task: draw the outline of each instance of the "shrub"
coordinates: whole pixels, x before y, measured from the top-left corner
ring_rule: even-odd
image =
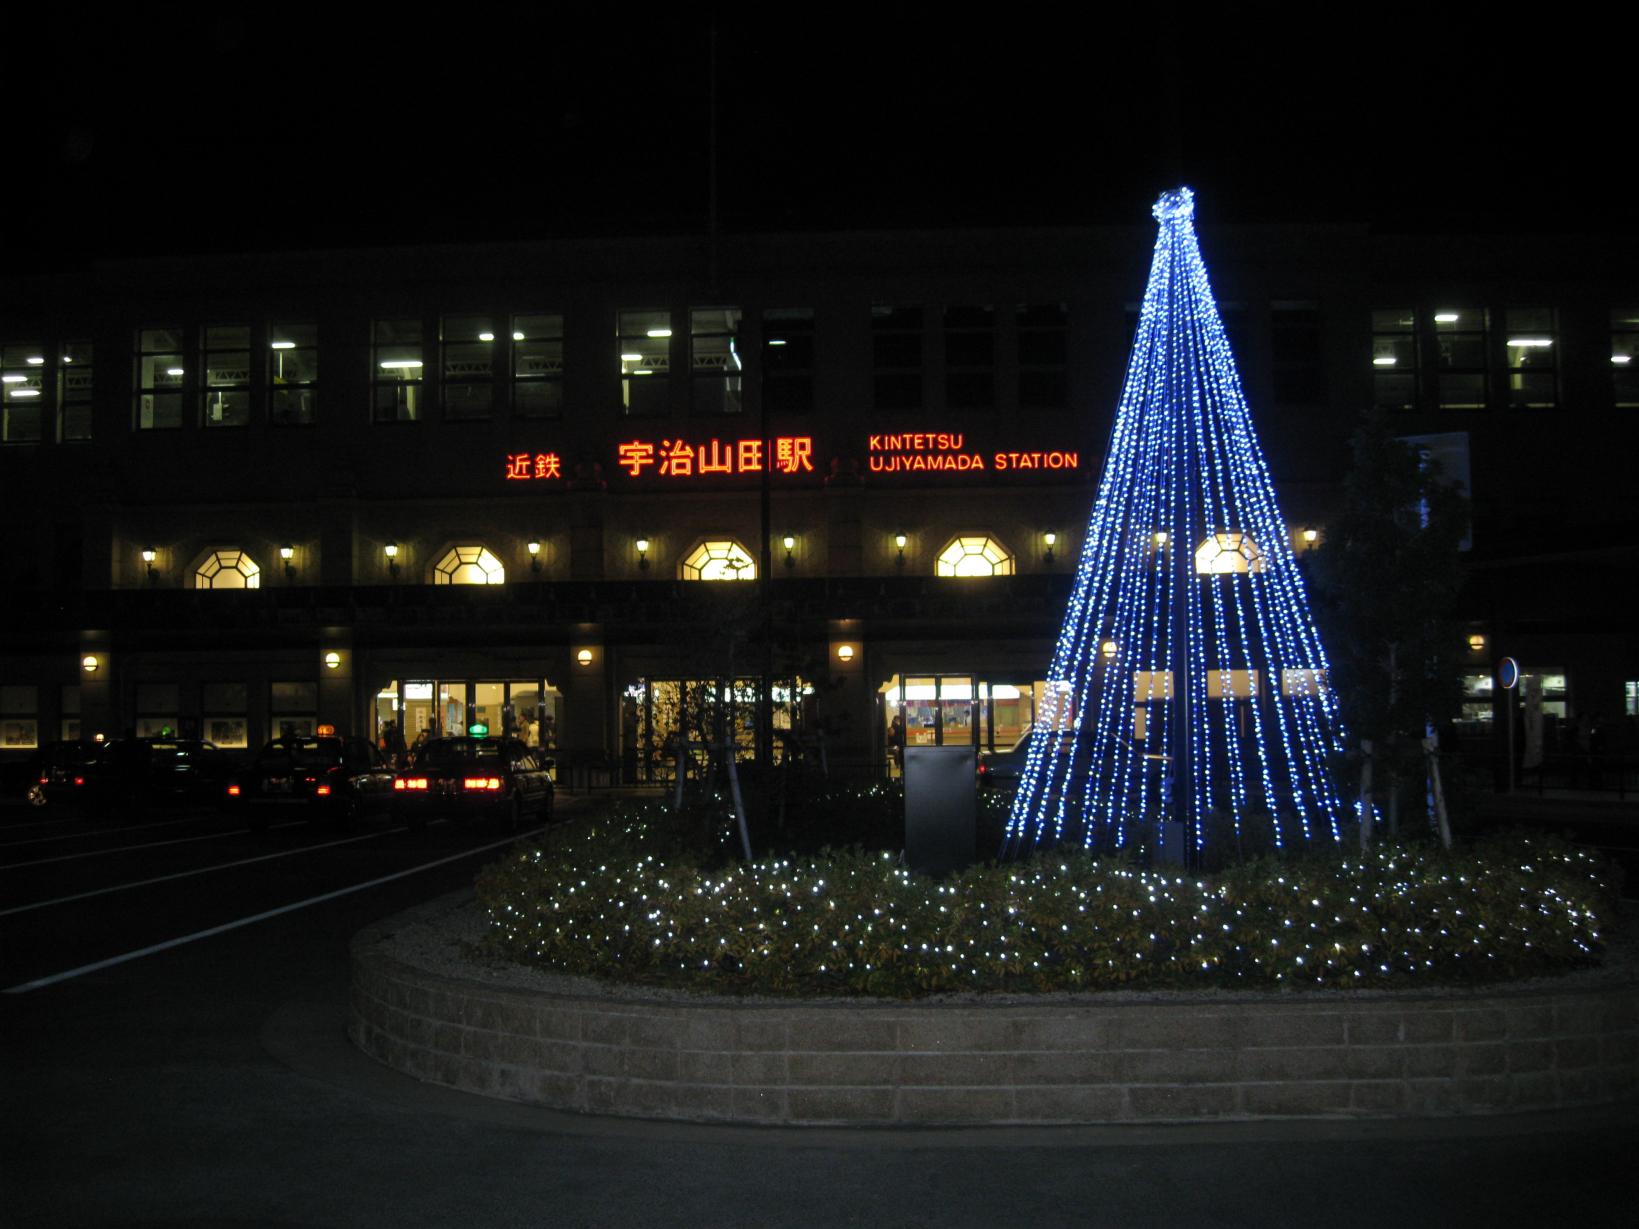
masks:
[[[721,992],[910,996],[943,991],[1046,991],[1133,987],[1399,986],[1498,979],[1561,971],[1596,961],[1614,897],[1607,867],[1596,855],[1549,837],[1510,835],[1449,853],[1412,844],[1381,848],[1365,858],[1349,853],[1246,862],[1214,873],[1145,870],[1120,859],[1049,855],[1018,864],[976,866],[942,883],[908,872],[890,854],[853,849],[713,865],[673,839],[676,819],[650,805],[558,828],[554,846],[516,851],[480,874],[477,894],[492,923],[488,949],[531,965],[561,972]]]

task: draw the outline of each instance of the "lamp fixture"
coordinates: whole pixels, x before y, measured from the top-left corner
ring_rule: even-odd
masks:
[[[593,654],[591,650],[587,648],[581,648],[576,654],[576,661],[583,667],[590,666],[593,660]]]
[[[533,572],[538,573],[541,569],[540,559],[541,543],[537,540],[531,540],[525,545],[530,557],[530,564]]]
[[[1158,531],[1153,534],[1153,539],[1154,545],[1158,548],[1164,548],[1167,544],[1169,539],[1167,531]]]
[[[1473,633],[1468,636],[1467,641],[1470,650],[1476,653],[1483,653],[1486,647],[1486,637],[1480,633]]]
[[[398,574],[397,556],[399,552],[399,548],[395,541],[385,544],[383,550],[388,562],[389,573],[391,577],[396,578]]]
[[[638,565],[641,570],[646,570],[649,566],[648,553],[650,546],[650,540],[645,537],[640,537],[635,540],[635,545],[638,555]]]
[[[1100,646],[1100,651],[1103,657],[1107,659],[1113,659],[1116,655],[1118,651],[1118,644],[1112,639],[1105,639]]]
[[[1314,528],[1306,528],[1301,531],[1301,537],[1307,548],[1312,548],[1317,544],[1319,536],[1319,531]]]
[[[94,654],[87,654],[82,657],[81,666],[83,671],[88,674],[94,674],[100,667],[100,659]]]
[[[283,563],[285,575],[288,581],[294,579],[295,569],[293,562],[294,552],[294,545],[286,544],[279,547],[279,554]]]
[[[141,556],[146,568],[147,578],[151,583],[158,573],[155,564],[157,557],[157,550],[150,546],[142,549]]]
[[[844,662],[849,662],[854,658],[856,650],[852,644],[842,644],[837,647],[836,652],[838,659]]]
[[[1049,565],[1053,563],[1057,538],[1056,532],[1048,531],[1044,533],[1043,538],[1046,548],[1044,556],[1044,561]]]
[[[329,670],[338,670],[341,664],[341,658],[339,653],[335,651],[329,651],[324,654],[323,661],[325,668]]]
[[[905,556],[904,552],[907,541],[907,535],[900,533],[895,535],[894,542],[898,552],[896,563],[897,566],[903,567],[905,563]]]
[[[794,535],[787,534],[782,539],[782,544],[786,552],[785,559],[785,565],[788,569],[794,567],[794,557],[793,552],[796,540]]]

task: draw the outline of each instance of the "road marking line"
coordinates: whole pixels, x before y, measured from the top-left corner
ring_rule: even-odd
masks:
[[[184,843],[190,843],[248,834],[252,829],[245,828],[227,832],[210,834],[202,836],[123,846],[71,855],[64,855],[12,864],[0,865],[0,871],[133,851],[150,849]],[[297,820],[269,826],[267,830],[272,831],[307,824],[307,820]]]
[[[0,843],[0,848],[7,848],[24,845],[76,839],[92,836],[139,831],[146,828],[174,826],[187,823],[197,823],[212,816],[201,815],[193,817],[117,827],[117,828],[67,833],[55,836],[30,838],[20,841]]]
[[[371,888],[483,852],[509,845],[545,830],[544,827],[517,834],[508,838],[384,876],[276,908],[89,964],[7,988],[0,993],[17,994],[28,992],[246,926],[307,907]]]
[[[319,844],[254,857],[170,874],[53,899],[0,910],[0,917],[16,914],[155,884],[248,865],[370,839],[409,829],[400,827]]]

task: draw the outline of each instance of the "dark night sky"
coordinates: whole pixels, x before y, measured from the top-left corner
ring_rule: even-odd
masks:
[[[717,20],[720,212],[724,229],[1142,223],[1157,191],[1180,180],[1196,187],[1203,221],[1360,221],[1409,230],[1631,229],[1636,213],[1625,197],[1605,198],[1632,162],[1633,139],[1625,39],[1594,13],[1518,24],[1467,7],[1447,18],[1412,9],[1245,6],[1208,16],[1176,4],[1173,29],[1091,8],[1077,18],[1048,7],[1009,15],[1016,25],[956,21],[948,9],[882,19],[869,8],[806,7],[798,18],[770,18],[768,8],[722,9]],[[707,216],[708,21],[627,14],[566,27],[557,7],[484,9],[466,32],[417,10],[377,11],[371,29],[281,7],[214,16],[149,9],[83,31],[84,18],[61,18],[12,40],[73,49],[10,71],[8,95],[38,104],[12,113],[13,154],[30,145],[0,198],[8,272],[70,267],[89,257],[704,230]]]

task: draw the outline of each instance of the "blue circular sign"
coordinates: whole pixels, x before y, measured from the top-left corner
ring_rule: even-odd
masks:
[[[1505,689],[1511,689],[1517,685],[1520,675],[1520,670],[1517,662],[1512,657],[1503,657],[1497,665],[1497,676],[1500,686]]]

